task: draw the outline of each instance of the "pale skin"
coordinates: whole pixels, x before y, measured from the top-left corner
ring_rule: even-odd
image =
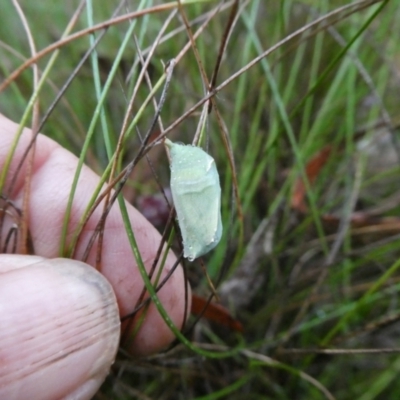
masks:
[[[132,311],[144,286],[128,241],[118,206],[113,207],[107,220],[104,238],[100,274],[93,268],[78,261],[58,258],[62,225],[71,184],[75,170],[77,158],[52,140],[40,135],[37,141],[29,204],[29,224],[35,255],[0,255],[0,399],[90,399],[104,380],[115,357],[120,335],[120,318]],[[135,356],[147,355],[162,350],[175,338],[152,304],[138,334],[132,340],[128,350]],[[177,327],[181,327],[185,313],[185,284],[182,270],[179,266],[159,293],[159,298]],[[129,215],[146,268],[150,269],[161,239],[160,235],[136,209],[128,205]],[[70,220],[70,233],[76,225],[99,179],[93,171],[85,167],[80,178]],[[0,114],[0,172],[3,166],[17,129],[17,124]],[[100,206],[87,224],[79,242],[75,258],[80,260],[102,211]],[[14,156],[8,177],[11,178],[31,137],[29,129],[25,129]],[[17,178],[15,190],[10,196],[17,207],[22,207],[22,202],[26,169]],[[172,252],[168,257],[162,277],[171,269],[176,259]],[[96,249],[95,245],[87,261],[90,266],[95,265]]]

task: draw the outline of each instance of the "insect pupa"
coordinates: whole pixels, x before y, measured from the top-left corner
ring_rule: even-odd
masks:
[[[184,247],[184,257],[191,261],[209,252],[219,243],[223,232],[221,217],[221,190],[218,173],[214,159],[199,147],[174,143],[166,138],[165,143],[170,150],[171,166],[171,190]]]

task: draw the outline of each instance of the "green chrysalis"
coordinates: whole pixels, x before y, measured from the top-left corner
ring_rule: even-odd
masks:
[[[165,143],[170,150],[171,164],[171,191],[183,240],[184,256],[191,261],[213,249],[220,241],[222,233],[221,208],[221,191],[218,173],[214,159],[199,147],[174,143],[166,138]]]

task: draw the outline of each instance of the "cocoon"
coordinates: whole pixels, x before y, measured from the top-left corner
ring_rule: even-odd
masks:
[[[166,138],[165,143],[170,150],[171,166],[171,191],[183,240],[184,257],[192,261],[198,257],[207,253],[219,243],[222,234],[221,207],[221,191],[218,173],[214,159],[199,147],[174,143]]]

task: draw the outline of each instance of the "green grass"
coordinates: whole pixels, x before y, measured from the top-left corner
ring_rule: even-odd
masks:
[[[221,243],[204,259],[210,276],[222,290],[222,301],[244,325],[244,333],[202,320],[170,353],[138,361],[121,353],[97,398],[214,399],[384,399],[400,398],[398,340],[400,309],[398,302],[399,276],[398,162],[395,149],[398,144],[399,65],[398,33],[400,10],[395,1],[253,1],[241,2],[222,59],[216,85],[215,106],[205,122],[205,148],[216,159],[223,190],[222,211],[225,230]],[[172,140],[191,143],[198,126],[207,90],[179,10],[164,27],[173,8],[109,26],[97,48],[73,77],[72,83],[40,130],[76,154],[107,180],[120,133],[124,131],[123,150],[118,154],[114,176],[140,153],[132,176],[125,185],[124,196],[134,204],[139,196],[160,193],[160,188],[144,154],[149,156],[162,188],[169,186],[169,165],[162,146],[142,146],[139,135],[146,135],[155,113],[147,81],[140,81],[141,66],[135,42],[145,58],[156,44],[146,69],[158,102],[166,82],[163,66],[189,44],[173,71],[160,117],[163,126],[156,125],[151,140],[164,129]],[[40,100],[42,117],[92,43],[102,32],[98,29],[93,36],[83,35],[40,59],[37,66],[46,73],[42,90],[35,93],[31,69],[24,70],[0,95],[0,111],[10,118],[30,125],[31,111],[28,106],[33,92]],[[205,24],[196,41],[197,52],[209,81],[214,69],[232,3],[199,0],[183,6],[193,34]],[[78,2],[54,3],[44,1],[22,5],[39,51],[62,37]],[[8,2],[1,5],[0,44],[0,77],[2,82],[29,57],[28,42],[16,12]],[[332,152],[313,183],[305,179],[307,211],[294,210],[291,200],[298,179],[306,178],[309,159],[329,145]],[[72,32],[82,30],[111,18],[117,1],[101,4],[88,2]],[[197,261],[187,272],[195,292],[204,295],[211,291]],[[128,2],[119,15],[163,3],[145,0]],[[240,292],[230,292],[223,288],[242,271]],[[360,142],[374,142],[374,157],[361,150]],[[362,213],[363,226],[353,226],[354,212]],[[198,107],[175,127],[175,123],[196,103]],[[397,224],[390,230],[382,217],[392,217]],[[388,142],[380,148],[378,139],[387,133]],[[224,139],[224,131],[232,149],[232,160]],[[60,254],[69,254],[64,242],[60,243]],[[340,6],[355,5],[336,13]],[[372,207],[383,209],[371,215]],[[239,204],[232,189],[238,190]],[[266,51],[266,56],[251,64]],[[259,228],[260,238],[253,236]],[[334,215],[334,223],[326,218]]]

